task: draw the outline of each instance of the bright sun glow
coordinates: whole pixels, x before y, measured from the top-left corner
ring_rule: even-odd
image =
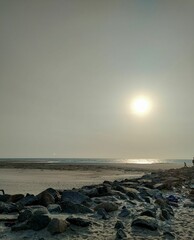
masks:
[[[136,98],[132,101],[131,106],[132,113],[142,116],[143,116],[148,113],[149,113],[149,112],[151,108],[151,104],[149,99],[145,97],[138,97]]]

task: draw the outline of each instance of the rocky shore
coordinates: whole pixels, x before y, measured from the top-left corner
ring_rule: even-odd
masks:
[[[0,196],[0,239],[30,239],[34,240],[59,239],[90,239],[94,240],[101,239],[107,240],[122,239],[194,239],[194,167],[184,167],[184,168],[165,170],[147,174],[140,178],[132,179],[125,179],[121,181],[105,181],[101,184],[86,186],[70,190],[49,188],[36,195],[29,193],[25,195],[19,193],[12,195],[2,192]]]

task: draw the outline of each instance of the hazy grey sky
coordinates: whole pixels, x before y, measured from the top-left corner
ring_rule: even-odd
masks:
[[[191,158],[194,154],[194,0],[0,0],[0,157],[116,157],[139,158]],[[148,95],[153,102],[152,111],[145,117],[141,118],[131,114],[128,107],[133,97],[141,93]]]

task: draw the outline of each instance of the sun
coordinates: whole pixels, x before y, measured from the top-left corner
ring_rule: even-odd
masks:
[[[140,97],[136,97],[131,103],[131,109],[132,113],[140,116],[143,116],[149,113],[151,109],[151,102],[147,97],[141,96]]]

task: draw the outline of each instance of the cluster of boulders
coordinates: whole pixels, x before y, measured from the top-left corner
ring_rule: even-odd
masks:
[[[176,169],[151,173],[137,179],[128,179],[113,182],[105,181],[101,184],[86,186],[78,189],[68,190],[56,190],[50,187],[37,195],[27,194],[25,197],[22,193],[13,195],[5,194],[0,195],[0,214],[4,214],[17,213],[17,219],[5,222],[6,226],[11,228],[11,231],[30,230],[38,231],[45,228],[52,234],[62,233],[68,230],[73,226],[84,227],[90,228],[95,221],[113,221],[113,226],[115,230],[115,239],[127,239],[137,233],[139,229],[149,232],[155,231],[158,235],[167,236],[167,239],[174,239],[175,235],[166,228],[164,222],[170,223],[174,216],[174,208],[178,208],[181,203],[183,206],[183,199],[187,199],[184,204],[185,207],[194,207],[194,191],[193,187],[194,181],[194,167],[188,168]],[[64,213],[69,215],[64,218]],[[173,195],[171,193],[178,193]]]

